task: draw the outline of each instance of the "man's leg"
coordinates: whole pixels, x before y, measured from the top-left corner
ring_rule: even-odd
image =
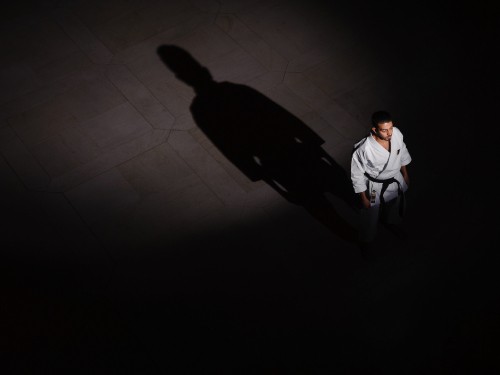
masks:
[[[385,204],[381,213],[381,221],[384,225],[388,229],[396,236],[401,239],[405,239],[409,236],[403,226],[403,218],[400,212],[401,197],[399,195],[398,197],[390,201]]]
[[[361,208],[359,215],[359,223],[358,240],[362,243],[371,243],[375,239],[377,232],[379,213],[380,206],[377,205],[370,208]]]
[[[381,214],[381,221],[386,224],[391,225],[402,225],[402,217],[399,210],[401,202],[401,199],[398,195],[398,197],[387,202],[385,204]]]

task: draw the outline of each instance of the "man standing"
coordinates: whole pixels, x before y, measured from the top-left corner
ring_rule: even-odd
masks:
[[[385,224],[397,234],[401,235],[404,233],[400,226],[404,212],[405,204],[404,194],[409,185],[409,178],[407,166],[411,161],[411,157],[403,140],[403,136],[400,130],[394,126],[390,114],[385,111],[378,111],[372,114],[372,125],[370,134],[354,145],[351,162],[351,178],[354,190],[359,196],[361,206],[358,238],[362,245],[371,243],[375,239],[379,220]]]

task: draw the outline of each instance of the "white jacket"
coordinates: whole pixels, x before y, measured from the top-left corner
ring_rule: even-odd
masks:
[[[370,181],[364,172],[374,178],[383,180],[395,177],[405,192],[408,188],[400,171],[401,167],[411,163],[411,157],[403,140],[402,132],[394,126],[391,141],[391,150],[390,152],[380,145],[371,134],[354,145],[354,149],[351,161],[351,179],[355,193],[359,193],[368,190],[368,197],[373,190],[377,191],[374,205],[380,204],[380,195],[382,183]],[[384,200],[387,202],[397,197],[398,193],[398,183],[392,183],[387,188],[384,194]]]

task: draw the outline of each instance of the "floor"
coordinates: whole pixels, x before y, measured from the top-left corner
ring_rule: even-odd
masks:
[[[490,216],[492,199],[483,182],[495,149],[482,144],[496,133],[488,118],[495,88],[489,76],[493,13],[485,6],[463,7],[447,2],[408,9],[395,2],[247,0],[111,0],[14,1],[2,11],[0,74],[0,179],[2,216],[1,269],[1,349],[9,374],[498,374],[499,337],[498,250],[494,250],[496,223]],[[403,134],[412,158],[405,225],[410,235],[405,241],[381,226],[374,247],[364,251],[354,240],[358,216],[349,179],[351,147],[368,132],[371,112],[387,109]]]

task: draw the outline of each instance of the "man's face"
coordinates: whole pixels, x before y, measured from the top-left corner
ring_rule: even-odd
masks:
[[[376,135],[378,137],[383,140],[388,141],[390,141],[392,136],[393,130],[393,125],[392,121],[391,121],[383,123],[379,123],[377,127],[373,127],[372,129]]]

